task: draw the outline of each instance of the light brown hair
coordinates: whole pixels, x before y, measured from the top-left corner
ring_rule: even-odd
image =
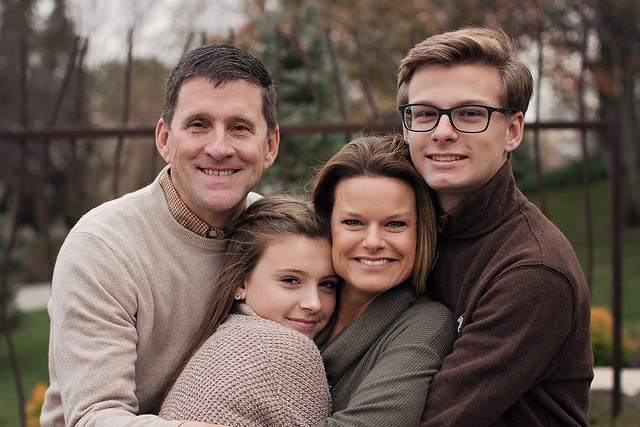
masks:
[[[474,64],[481,64],[495,66],[500,73],[501,85],[499,96],[502,104],[496,107],[513,108],[525,113],[528,107],[533,91],[533,80],[530,70],[517,56],[518,48],[517,42],[502,30],[482,27],[466,27],[461,29],[432,36],[414,46],[400,63],[397,85],[397,106],[409,103],[408,90],[413,74],[417,68],[426,65],[439,65],[450,66]]]
[[[167,394],[191,358],[204,343],[226,319],[231,310],[235,300],[234,296],[238,287],[248,279],[267,247],[280,239],[290,237],[304,237],[324,240],[330,242],[330,227],[327,219],[317,214],[311,202],[303,197],[292,194],[283,194],[264,197],[251,204],[232,224],[229,232],[230,242],[223,259],[223,264],[216,280],[216,284],[208,305],[206,314],[178,369],[170,379],[158,406],[158,411]]]
[[[428,189],[424,181],[411,163],[408,143],[398,136],[372,136],[360,137],[351,141],[339,150],[320,170],[315,179],[311,197],[316,209],[320,215],[330,219],[335,202],[336,187],[341,180],[354,177],[386,177],[398,179],[406,183],[414,190],[417,213],[417,236],[416,259],[413,269],[411,281],[416,294],[421,295],[425,293],[427,278],[435,258],[437,232],[435,218],[435,212]]]

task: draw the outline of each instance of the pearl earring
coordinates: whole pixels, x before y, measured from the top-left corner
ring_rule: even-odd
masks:
[[[238,301],[242,300],[242,294],[239,292],[237,292],[234,296],[235,300]]]

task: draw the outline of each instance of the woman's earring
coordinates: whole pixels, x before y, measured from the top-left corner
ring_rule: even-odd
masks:
[[[237,301],[238,301],[242,300],[242,294],[239,292],[238,292],[234,295],[234,299]]]

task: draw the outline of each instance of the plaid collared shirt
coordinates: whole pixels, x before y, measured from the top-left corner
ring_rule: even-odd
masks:
[[[159,181],[167,200],[169,210],[176,220],[183,226],[189,230],[201,236],[211,238],[220,239],[224,239],[224,231],[211,226],[199,217],[190,209],[186,205],[177,192],[170,177],[169,168],[161,176]]]

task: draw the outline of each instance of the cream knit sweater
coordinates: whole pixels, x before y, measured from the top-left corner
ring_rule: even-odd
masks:
[[[157,180],[140,190],[104,204],[87,213],[69,233],[59,253],[53,277],[52,294],[48,307],[51,320],[49,363],[51,385],[47,391],[41,419],[42,426],[166,426],[175,426],[179,424],[146,414],[153,410],[168,378],[175,371],[188,344],[201,322],[227,244],[225,240],[208,239],[191,232],[179,224],[170,213],[163,191]],[[256,199],[258,195],[250,195],[249,203]]]
[[[239,427],[276,427],[311,426],[323,421],[330,415],[330,394],[320,353],[313,341],[302,334],[272,321],[259,317],[245,304],[237,304],[237,313],[232,313],[192,358],[167,396],[159,415],[168,419],[186,419]]]

